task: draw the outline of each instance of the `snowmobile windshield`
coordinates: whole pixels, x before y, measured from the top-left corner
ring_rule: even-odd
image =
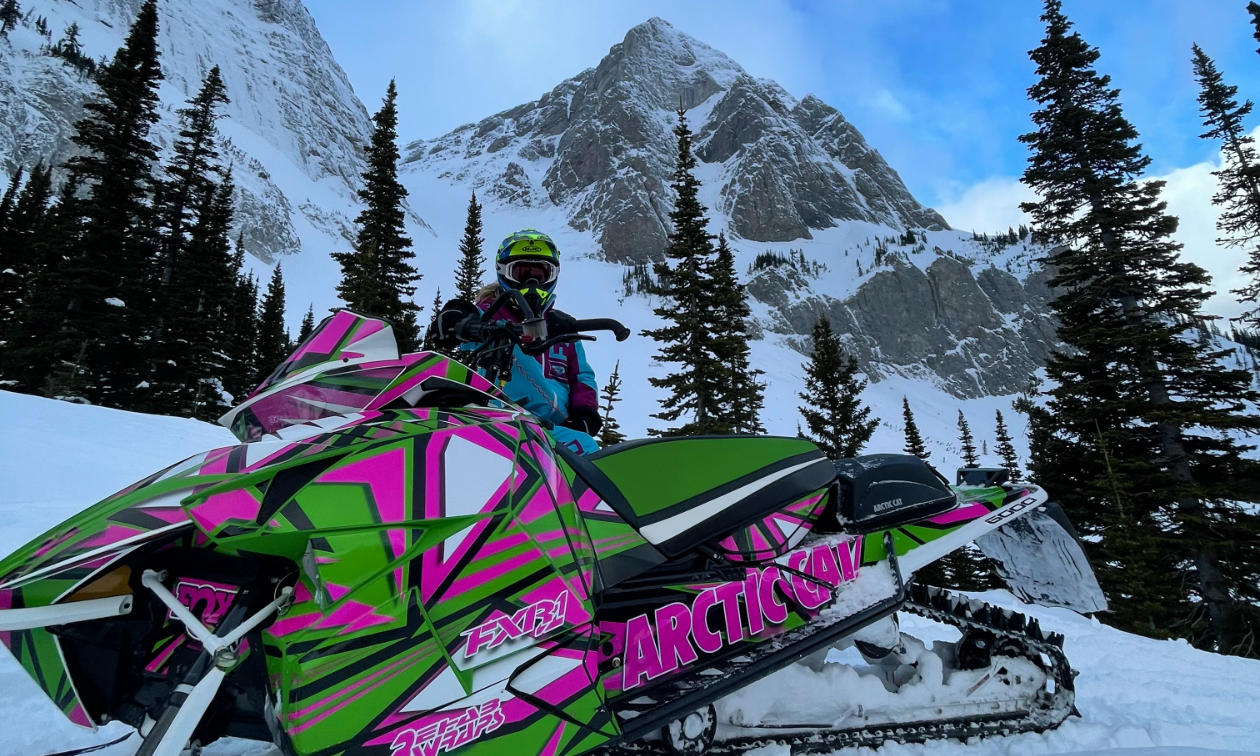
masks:
[[[242,440],[248,442],[290,426],[362,411],[404,370],[392,325],[382,320],[369,318],[342,309],[324,320],[270,376],[240,405],[219,420]]]
[[[385,367],[376,368],[355,366],[321,373],[312,380],[276,390],[259,397],[240,411],[236,411],[229,427],[238,438],[250,442],[258,440],[265,434],[273,434],[292,426],[317,421],[325,418],[350,415],[367,409],[382,391],[397,379],[407,365],[395,364]]]

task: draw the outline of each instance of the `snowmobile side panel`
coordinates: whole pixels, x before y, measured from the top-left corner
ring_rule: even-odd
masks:
[[[1073,527],[1056,503],[1046,502],[1026,515],[1003,524],[1000,528],[977,539],[976,544],[984,554],[997,564],[999,572],[1013,592],[1024,601],[1041,605],[1066,607],[1083,614],[1107,610],[1107,602]]]
[[[403,745],[442,742],[477,753],[482,737],[503,728],[495,737],[498,748],[542,751],[552,739],[595,744],[616,734],[616,725],[603,713],[603,736],[593,734],[601,717],[602,701],[593,647],[595,549],[582,526],[577,503],[542,431],[531,422],[458,425],[464,413],[450,413],[443,429],[360,447],[296,491],[252,540],[263,544],[271,534],[302,528],[312,547],[295,605],[263,635],[280,653],[267,657],[282,698],[280,715],[297,754],[356,748],[384,754]],[[532,668],[564,670],[558,679],[540,680],[525,673]],[[354,522],[377,522],[376,528],[348,527]]]

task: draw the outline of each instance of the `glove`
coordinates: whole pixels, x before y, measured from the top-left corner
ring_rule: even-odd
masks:
[[[450,349],[465,341],[478,341],[480,336],[479,332],[480,320],[480,312],[473,304],[457,299],[447,303],[434,319],[430,327],[434,343],[445,349]]]
[[[568,428],[582,432],[592,436],[598,435],[603,426],[603,421],[596,410],[586,407],[581,407],[573,411],[563,425]]]

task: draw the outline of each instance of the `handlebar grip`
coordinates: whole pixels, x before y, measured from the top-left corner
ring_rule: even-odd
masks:
[[[614,334],[618,342],[622,342],[629,338],[632,332],[617,320],[608,318],[578,320],[574,322],[573,328],[574,332],[591,331],[609,331]]]

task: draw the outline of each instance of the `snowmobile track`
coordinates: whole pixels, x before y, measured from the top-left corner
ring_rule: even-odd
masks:
[[[1036,697],[1038,707],[1021,715],[1007,713],[901,723],[891,725],[815,731],[807,734],[800,733],[733,738],[714,743],[705,754],[734,756],[767,746],[790,746],[792,754],[829,753],[838,749],[862,747],[877,748],[889,742],[907,744],[950,739],[965,741],[970,739],[1051,730],[1077,712],[1074,705],[1074,673],[1062,649],[1065,638],[1060,634],[1043,632],[1037,620],[938,588],[911,583],[906,586],[907,600],[899,609],[958,628],[965,634],[970,631],[991,633],[998,641],[1007,640],[1028,649],[1023,655],[1041,667],[1054,682],[1053,690],[1041,690]],[[601,756],[670,756],[663,743],[638,741],[599,750]]]

